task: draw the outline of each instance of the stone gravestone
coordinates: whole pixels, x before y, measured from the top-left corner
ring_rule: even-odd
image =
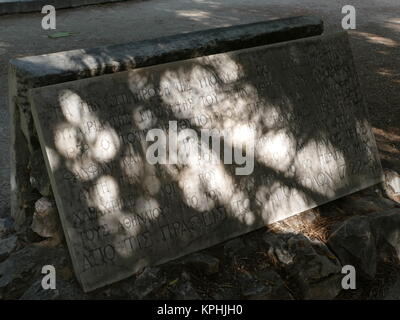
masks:
[[[132,275],[145,266],[158,264],[213,245],[380,182],[383,176],[373,135],[369,126],[346,32],[332,35],[246,49],[165,64],[34,89],[30,93],[34,119],[76,274],[86,292]]]

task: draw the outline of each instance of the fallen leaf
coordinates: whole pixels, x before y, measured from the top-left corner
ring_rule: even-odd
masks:
[[[179,279],[178,278],[176,279],[171,281],[168,285],[171,286],[175,285],[178,281]]]
[[[75,34],[71,32],[58,32],[50,35],[47,36],[50,38],[58,38],[70,36]]]

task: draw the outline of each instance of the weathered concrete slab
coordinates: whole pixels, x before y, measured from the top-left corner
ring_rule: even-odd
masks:
[[[31,90],[32,111],[76,273],[86,292],[128,276],[145,266],[157,264],[215,244],[382,181],[382,172],[373,135],[370,129],[346,33],[317,37],[270,46],[263,46],[143,68],[111,75],[76,81]],[[168,151],[176,149],[178,157],[167,164],[152,164],[147,155],[153,143],[147,140],[150,129],[161,129],[168,140]],[[212,134],[223,133],[224,154],[213,148],[215,162],[210,163],[207,157],[194,157],[196,149],[208,150],[209,140],[196,139],[204,129],[218,129]],[[196,130],[190,139],[177,135],[187,128]],[[254,142],[254,168],[251,164],[251,142]],[[227,150],[231,150],[234,157],[230,163]],[[250,172],[239,172],[242,167],[251,168]],[[242,163],[239,154],[249,156]]]
[[[323,23],[318,17],[294,17],[289,18],[235,26],[231,27],[212,29],[126,44],[108,46],[91,49],[74,50],[70,51],[15,59],[10,61],[9,74],[10,140],[11,149],[10,160],[11,213],[18,228],[26,221],[25,217],[33,214],[32,199],[33,190],[39,186],[30,183],[37,180],[28,169],[35,163],[44,163],[41,159],[36,157],[39,145],[31,114],[31,109],[27,96],[27,91],[32,88],[122,71],[126,70],[195,57],[285,41],[318,35],[323,32]],[[39,191],[47,189],[46,185],[40,185]]]

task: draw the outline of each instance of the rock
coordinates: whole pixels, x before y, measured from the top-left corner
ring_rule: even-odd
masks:
[[[187,281],[183,281],[177,285],[177,292],[176,299],[183,300],[197,300],[201,299],[200,295],[197,292],[190,281],[186,280]]]
[[[289,250],[287,244],[282,237],[271,232],[268,232],[264,235],[263,239],[267,245],[268,250],[268,254],[273,260],[277,260],[279,264],[284,265],[290,265],[294,263],[295,253]]]
[[[376,239],[370,227],[368,216],[354,216],[343,222],[338,229],[333,232],[328,239],[327,243],[330,248],[336,255],[343,265],[353,265],[361,274],[370,278],[374,277],[376,273],[377,262]]]
[[[264,270],[256,273],[254,277],[247,275],[242,281],[243,285],[242,292],[243,298],[251,300],[292,300],[293,298],[279,275],[275,272],[271,270]]]
[[[4,218],[0,218],[0,238],[1,238],[8,235],[9,234],[14,231],[14,224],[11,218],[6,217]]]
[[[227,241],[224,246],[224,255],[230,258],[240,255],[241,256],[245,256],[247,253],[247,249],[245,244],[242,239],[243,238],[234,238],[234,239]]]
[[[327,300],[335,298],[339,294],[342,289],[342,285],[341,282],[343,278],[344,274],[334,274],[323,280],[315,283],[311,283],[308,287],[303,297],[304,299],[311,300]]]
[[[343,211],[348,215],[362,215],[380,211],[386,209],[393,208],[394,204],[388,201],[386,201],[382,198],[377,196],[363,196],[361,197],[353,195],[337,200],[336,205]]]
[[[176,279],[170,282],[169,287],[169,291],[171,291],[174,295],[174,299],[183,300],[197,300],[201,299],[201,297],[196,290],[191,281],[191,278],[189,274],[185,271],[183,271],[180,276]]]
[[[50,289],[46,290],[42,288],[41,281],[39,280],[35,282],[34,282],[30,288],[24,293],[20,299],[21,300],[54,300],[58,299],[60,295],[58,289]]]
[[[396,195],[400,195],[400,176],[397,172],[390,170],[385,170],[385,183],[387,187],[391,188],[392,192]]]
[[[390,259],[394,255],[397,260],[400,261],[400,209],[395,208],[391,210],[379,212],[368,217],[370,227],[374,235],[377,251],[380,257],[384,259],[386,258]]]
[[[46,290],[42,288],[41,279],[35,281],[21,297],[20,300],[83,300],[87,298],[75,282],[67,281],[57,278],[56,284],[56,288]]]
[[[184,258],[183,261],[184,264],[197,270],[208,275],[214,274],[218,272],[219,268],[220,260],[212,256],[202,253],[193,253]]]
[[[61,230],[59,222],[58,213],[57,208],[55,202],[45,197],[41,197],[35,204],[35,211],[33,216],[32,223],[31,227],[34,232],[43,237],[48,238],[60,238],[61,234]]]
[[[0,240],[0,262],[1,262],[7,258],[16,248],[18,243],[18,238],[16,235],[12,235],[12,236]]]
[[[388,199],[384,197],[379,197],[375,199],[381,206],[384,209],[400,208],[400,204],[397,202],[390,199]]]
[[[52,191],[49,178],[47,172],[46,168],[41,149],[40,148],[33,151],[30,158],[30,182],[33,188],[39,191],[42,196],[48,197],[52,195]]]
[[[124,281],[115,283],[116,284],[111,285],[111,288],[102,291],[108,291],[107,294],[107,298],[111,299],[126,300],[130,300],[136,298],[137,300],[137,297],[133,294],[131,294],[134,280],[132,276],[132,278],[125,279]],[[104,297],[99,298],[104,300]]]
[[[34,273],[33,269],[36,267],[35,259],[38,248],[26,247],[15,254],[0,264],[0,293],[2,293],[4,299],[9,298],[14,299],[19,297],[18,294],[21,289],[19,288],[18,281],[20,283],[25,280],[26,282],[26,276]]]
[[[4,261],[0,263],[0,295],[5,299],[18,299],[28,288],[32,284],[31,279],[37,277],[41,276],[41,270],[44,265],[50,264],[58,268],[62,262],[66,260],[67,253],[65,249],[61,247],[53,248],[48,248],[35,245],[31,245],[13,253]]]
[[[228,284],[228,287],[225,283],[224,286],[222,286],[216,289],[215,291],[210,294],[210,298],[216,300],[237,300],[241,298],[240,294],[239,296],[238,294],[233,286],[231,288]]]
[[[148,267],[150,268],[145,268],[143,272],[139,275],[134,283],[134,287],[132,293],[141,300],[147,297],[163,286],[167,282],[165,275],[163,275],[160,269],[156,267]]]
[[[274,234],[269,232],[265,234],[264,239],[268,248],[268,255],[274,259],[277,266],[287,274],[287,278],[292,290],[300,299],[333,299],[341,291],[341,286],[337,279],[341,271],[341,267],[339,261],[327,247],[325,244],[317,240],[312,240],[300,234]]]
[[[400,202],[400,175],[396,172],[392,170],[385,170],[384,175],[385,176],[383,186],[386,193],[389,198],[397,202]]]
[[[342,223],[340,227],[328,238],[327,244],[339,258],[343,265],[349,264],[352,265],[365,276],[369,278],[375,278],[378,257],[384,259],[390,259],[394,257],[400,261],[400,208],[393,208],[389,210],[383,210],[364,216],[358,216],[352,217]]]
[[[391,285],[386,292],[383,298],[383,300],[400,300],[400,278],[396,278],[398,279],[393,283]]]

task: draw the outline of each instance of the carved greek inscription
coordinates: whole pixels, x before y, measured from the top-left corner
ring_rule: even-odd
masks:
[[[323,38],[309,39],[272,46],[259,47],[171,63],[65,83],[32,91],[33,115],[59,210],[79,281],[87,291],[135,273],[144,266],[157,264],[212,245],[377,183],[381,178],[381,169],[373,135],[369,126],[347,40],[343,34]],[[236,175],[239,162],[229,161],[229,153],[244,155],[244,142],[254,140],[254,171],[248,175]],[[147,161],[147,149],[165,138],[165,158],[185,157],[191,161],[171,163]],[[147,137],[153,128],[164,134],[151,141]],[[214,132],[207,138],[195,139],[204,128]],[[212,145],[213,139],[228,147],[219,152]],[[203,158],[192,150],[206,150]],[[178,136],[183,132],[192,134]]]

